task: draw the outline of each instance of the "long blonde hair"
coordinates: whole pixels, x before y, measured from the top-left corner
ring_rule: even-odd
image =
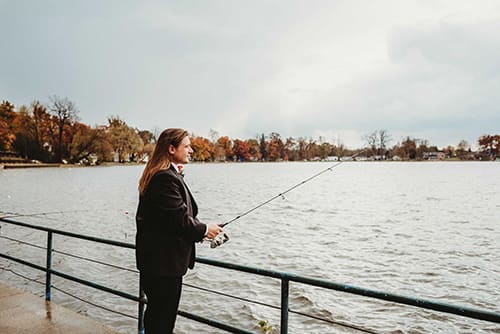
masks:
[[[169,152],[169,146],[171,145],[177,148],[184,138],[188,136],[188,132],[186,130],[178,128],[168,128],[161,133],[158,139],[152,155],[147,163],[145,168],[139,181],[139,193],[143,195],[149,183],[154,175],[159,171],[170,167],[171,159]]]

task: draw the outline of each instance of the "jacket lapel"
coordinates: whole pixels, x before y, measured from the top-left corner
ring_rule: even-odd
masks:
[[[178,172],[175,167],[171,164],[170,167],[170,171],[174,173],[176,177],[180,180],[185,192],[186,204],[188,207],[188,212],[194,217],[196,217],[197,213],[198,210],[197,205],[188,187],[185,183],[183,178]]]

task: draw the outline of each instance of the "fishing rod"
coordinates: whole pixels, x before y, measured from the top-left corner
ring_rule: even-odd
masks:
[[[347,160],[351,161],[357,156],[369,150],[370,149],[365,149],[343,160],[342,159],[338,162],[319,172],[296,184],[292,186],[286,190],[276,195],[252,208],[237,216],[227,222],[220,225],[220,227],[224,227],[232,223],[254,211],[271,202],[278,198],[284,198],[284,195],[319,176],[327,172],[332,170]],[[228,235],[224,232],[216,236],[211,242],[210,247],[215,248],[221,245],[229,240]]]

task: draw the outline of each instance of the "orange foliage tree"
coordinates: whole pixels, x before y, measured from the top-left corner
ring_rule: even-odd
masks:
[[[238,161],[250,161],[252,156],[250,153],[248,143],[245,141],[237,139],[236,138],[233,142],[233,148],[234,154],[236,157]]]
[[[276,161],[280,160],[284,158],[284,145],[279,134],[274,132],[270,134],[270,138],[267,144],[266,150],[269,161]]]
[[[493,159],[500,156],[500,135],[482,135],[478,140],[478,145],[479,143],[481,153],[487,157],[491,159]]]
[[[10,151],[13,143],[16,137],[13,131],[12,125],[15,118],[16,118],[16,114],[14,110],[14,105],[8,101],[3,100],[0,106],[0,150]]]
[[[233,151],[233,147],[231,139],[227,136],[223,136],[223,137],[218,138],[215,144],[214,151],[214,157],[216,161],[221,161],[232,160],[234,154]]]
[[[262,159],[262,155],[260,150],[260,146],[258,140],[256,139],[249,139],[245,141],[248,147],[248,151],[250,155],[250,160],[254,161],[258,161]]]
[[[214,149],[213,144],[206,138],[198,136],[191,136],[190,140],[193,151],[192,157],[194,161],[203,161],[203,162],[212,160]]]

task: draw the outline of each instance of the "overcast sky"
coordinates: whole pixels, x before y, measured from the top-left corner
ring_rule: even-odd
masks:
[[[474,145],[481,134],[500,134],[500,1],[446,1],[432,0],[410,1],[290,1],[233,1],[186,1],[42,1],[0,0],[0,99],[6,99],[18,106],[36,100],[47,103],[51,95],[67,97],[76,103],[81,121],[90,125],[106,124],[108,116],[117,115],[131,126],[151,130],[169,127],[181,127],[207,138],[211,128],[233,138],[249,139],[261,133],[277,132],[283,136],[323,138],[331,142],[342,143],[351,148],[364,146],[362,136],[379,128],[389,131],[395,145],[404,136],[425,139],[438,146],[457,145],[462,138]]]

